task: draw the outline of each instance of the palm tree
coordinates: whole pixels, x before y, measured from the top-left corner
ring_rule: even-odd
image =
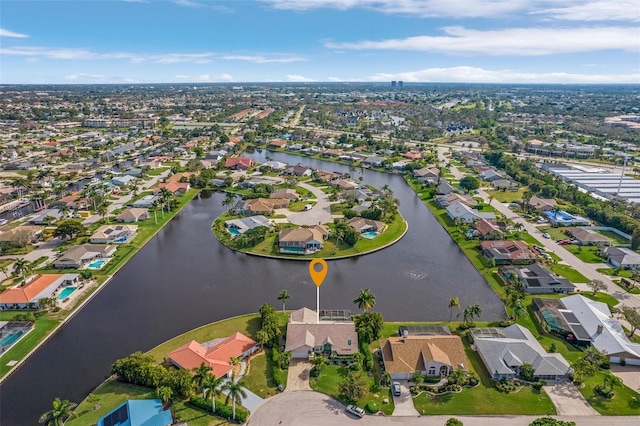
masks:
[[[162,402],[164,407],[166,408],[169,404],[170,403],[173,392],[172,388],[168,386],[161,386],[156,389],[156,395]]]
[[[209,366],[202,362],[199,367],[197,367],[192,370],[194,373],[192,380],[198,391],[203,390],[203,382],[207,379],[208,375],[211,375],[212,367]],[[203,396],[204,398],[204,391]]]
[[[227,207],[227,213],[229,212],[231,205],[232,207],[234,203],[236,198],[236,195],[233,193],[228,192],[225,198],[222,203],[223,207]]]
[[[288,290],[282,290],[279,294],[278,298],[277,299],[281,301],[282,301],[282,310],[284,314],[285,310],[286,301],[291,298],[291,297],[287,291]]]
[[[466,307],[463,312],[463,320],[465,324],[469,325],[473,323],[474,318],[479,318],[482,312],[482,310],[478,304],[474,304],[476,305],[471,305]]]
[[[371,309],[375,306],[375,294],[371,293],[370,289],[361,289],[359,294],[357,298],[352,302],[357,304],[358,308],[366,312]]]
[[[22,275],[23,279],[27,278],[26,277],[25,275],[30,272],[30,262],[24,258],[19,258],[21,259],[16,260],[13,265],[13,270],[16,275]]]
[[[47,426],[62,426],[69,417],[75,417],[76,415],[72,410],[78,405],[75,403],[73,403],[67,400],[61,400],[60,398],[56,397],[53,402],[53,409],[41,415],[39,419],[39,423],[43,423]]]
[[[96,213],[101,216],[103,220],[107,217],[108,213],[107,203],[102,203],[98,205],[96,209]],[[108,218],[107,221],[108,223]]]
[[[459,298],[457,297],[453,297],[451,298],[448,306],[450,311],[450,315],[449,322],[451,322],[452,316],[452,312],[453,308],[458,308],[460,307]]]
[[[522,299],[517,299],[513,305],[513,311],[514,317],[516,320],[526,315],[527,314],[527,310],[524,303]]]
[[[221,390],[227,392],[226,404],[231,398],[232,404],[232,408],[233,418],[235,421],[236,411],[236,402],[241,403],[243,398],[248,397],[244,389],[240,384],[233,380],[229,380],[222,386]]]
[[[235,371],[235,367],[241,364],[241,359],[238,357],[230,357],[230,359],[229,364],[233,367],[232,376],[233,377],[235,377],[236,373]]]
[[[215,397],[220,395],[220,389],[225,379],[221,377],[217,377],[213,374],[209,374],[202,383],[203,389],[203,397],[207,398],[206,397],[207,392],[211,398],[212,408],[212,412],[215,413]]]
[[[69,213],[71,209],[68,205],[65,204],[58,207],[58,209],[64,218],[67,218]]]

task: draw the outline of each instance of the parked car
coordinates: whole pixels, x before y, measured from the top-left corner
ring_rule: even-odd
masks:
[[[4,225],[8,223],[8,220],[6,219],[0,219],[0,226]]]
[[[345,410],[350,413],[359,417],[363,417],[365,413],[363,409],[354,405],[348,405]]]
[[[398,382],[393,382],[393,388],[392,386],[394,396],[400,396],[401,394],[401,390],[400,383]]]
[[[543,233],[542,236],[547,239],[548,239],[550,238],[550,234],[546,233]]]

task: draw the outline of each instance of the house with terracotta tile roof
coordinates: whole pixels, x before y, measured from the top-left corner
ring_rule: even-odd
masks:
[[[162,189],[165,189],[176,195],[181,195],[190,189],[190,184],[187,182],[177,182],[173,181],[173,182],[164,183],[160,183],[154,187],[154,194],[158,196]]]
[[[484,240],[493,240],[502,239],[506,236],[504,233],[495,221],[482,218],[475,222],[474,226],[475,230],[474,235],[477,233],[480,238]]]
[[[23,309],[36,307],[40,299],[52,297],[59,288],[69,286],[78,282],[80,278],[80,274],[44,274],[33,277],[24,284],[7,289],[0,294],[0,309],[7,309],[14,308]]]
[[[112,224],[100,226],[89,239],[89,243],[96,244],[123,243],[128,242],[135,237],[137,230],[137,225]]]
[[[282,148],[286,147],[288,142],[285,140],[281,139],[277,139],[269,142],[268,146],[272,148]]]
[[[252,339],[237,331],[236,333],[224,339],[218,339],[201,344],[193,340],[169,353],[168,357],[173,364],[180,368],[191,370],[198,367],[203,363],[212,368],[212,373],[217,377],[230,377],[233,368],[229,360],[234,357],[243,359],[255,352],[258,348],[257,343]]]
[[[233,169],[238,170],[246,170],[250,168],[253,163],[253,159],[246,157],[235,157],[233,158],[227,158],[225,161],[225,168]]]
[[[406,159],[407,158],[414,160],[418,160],[422,158],[422,154],[419,152],[411,151],[406,153],[403,155]]]
[[[586,228],[580,227],[570,228],[569,232],[573,238],[577,240],[579,245],[587,246],[585,245],[607,246],[611,246],[611,240],[603,235],[595,231]]]
[[[386,371],[390,373],[393,380],[408,380],[415,371],[419,371],[426,377],[448,377],[451,372],[457,368],[468,370],[469,363],[466,357],[461,339],[456,335],[409,335],[411,336],[393,337],[381,340],[381,352]]]
[[[148,210],[143,208],[127,208],[114,218],[116,219],[114,220],[125,223],[129,223],[147,220],[150,216]]]

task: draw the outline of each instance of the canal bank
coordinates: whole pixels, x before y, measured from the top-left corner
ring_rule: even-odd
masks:
[[[40,414],[50,408],[51,401],[58,396],[78,403],[110,374],[112,362],[136,351],[146,351],[175,336],[200,326],[225,318],[257,311],[262,303],[276,304],[279,292],[285,288],[292,297],[286,305],[292,309],[315,305],[315,287],[309,277],[306,262],[291,262],[255,257],[229,250],[217,241],[211,233],[211,222],[224,211],[224,194],[203,191],[126,263],[106,286],[36,352],[0,388],[0,425],[36,424]],[[492,321],[504,319],[503,305],[461,251],[401,177],[364,170],[364,182],[381,187],[388,183],[401,203],[399,208],[410,229],[401,240],[384,250],[357,258],[332,261],[323,288],[322,303],[324,309],[357,309],[352,302],[361,288],[369,288],[376,296],[376,309],[389,321],[436,321],[448,318],[449,297],[459,297],[462,306],[480,304],[483,309],[482,320]],[[348,173],[348,166],[318,162],[316,167]],[[281,157],[275,160],[296,163],[306,159]]]

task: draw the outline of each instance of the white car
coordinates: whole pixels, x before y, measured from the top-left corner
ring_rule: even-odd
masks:
[[[550,234],[546,233],[543,233],[542,236],[547,239],[548,239],[550,238]]]
[[[359,417],[363,417],[365,413],[363,409],[354,405],[349,405],[346,407],[346,411],[350,413]]]
[[[394,396],[400,396],[401,394],[401,390],[400,383],[398,382],[393,382],[392,388],[393,386],[393,392]]]
[[[6,219],[0,219],[0,226],[4,225],[8,223],[8,220]]]

